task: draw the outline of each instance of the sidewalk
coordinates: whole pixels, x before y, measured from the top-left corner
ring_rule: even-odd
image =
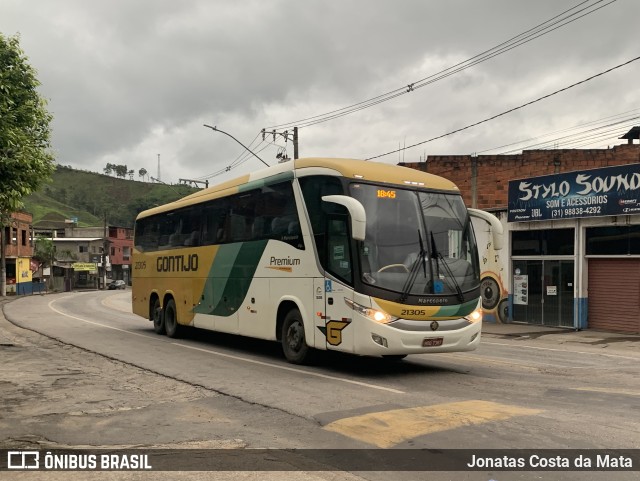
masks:
[[[629,350],[640,353],[640,335],[608,332],[604,331],[586,330],[576,331],[571,329],[516,323],[490,323],[484,322],[482,330],[483,337],[488,337],[559,344],[576,343],[599,348],[611,348]]]

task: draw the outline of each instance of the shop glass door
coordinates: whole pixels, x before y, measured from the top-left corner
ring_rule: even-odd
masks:
[[[574,283],[574,260],[515,260],[513,264],[512,290],[513,294],[513,321],[525,323],[558,327],[573,327]]]
[[[574,261],[543,261],[544,268],[543,287],[543,325],[561,327],[573,327],[573,315],[574,293],[573,283],[574,279]]]
[[[543,261],[539,260],[513,261],[513,312],[512,319],[516,322],[541,325],[543,323],[542,300],[542,286],[541,282]]]

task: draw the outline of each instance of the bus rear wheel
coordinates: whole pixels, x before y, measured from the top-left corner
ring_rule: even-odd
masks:
[[[171,338],[179,337],[180,331],[180,326],[177,319],[177,312],[175,302],[173,299],[169,299],[166,304],[164,311],[164,323],[166,335]]]
[[[301,314],[298,309],[292,309],[285,316],[282,327],[282,345],[285,358],[290,362],[294,364],[303,364],[308,359],[310,348],[306,343],[304,327]]]
[[[165,334],[165,328],[164,319],[159,299],[155,299],[152,308],[151,313],[153,324],[154,331],[158,334]]]

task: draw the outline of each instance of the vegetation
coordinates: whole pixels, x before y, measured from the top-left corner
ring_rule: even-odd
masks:
[[[2,181],[0,188],[0,212],[6,216],[20,208],[22,198],[36,190],[50,175],[54,169],[53,157],[50,151],[50,124],[52,117],[46,109],[46,101],[37,93],[37,88],[40,84],[36,77],[36,72],[29,64],[19,45],[18,37],[7,38],[0,34],[0,177]]]
[[[46,101],[39,95],[37,88],[40,84],[34,71],[20,47],[18,36],[6,37],[0,33],[0,218],[0,236],[11,214],[22,206],[22,199],[36,190],[50,175],[54,168],[53,157],[50,151],[50,125],[52,117],[46,108]],[[3,239],[0,237],[0,296],[6,295],[6,264]]]
[[[179,199],[198,190],[186,185],[170,185],[142,182],[74,169],[70,167],[58,165],[51,177],[51,182],[24,200],[25,209],[34,216],[34,224],[53,213],[68,219],[77,218],[79,226],[102,226],[106,220],[108,224],[131,228],[138,213],[149,208]]]

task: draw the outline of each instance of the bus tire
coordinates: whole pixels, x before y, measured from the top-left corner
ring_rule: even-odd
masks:
[[[282,327],[282,346],[285,357],[290,363],[297,364],[303,364],[308,358],[310,349],[306,342],[303,321],[299,309],[291,309],[285,316]]]
[[[179,337],[180,331],[180,326],[177,319],[177,311],[174,299],[169,299],[166,304],[164,311],[164,323],[166,335],[171,338],[175,338]]]
[[[153,303],[153,306],[151,310],[151,314],[153,323],[153,327],[154,331],[158,334],[165,334],[165,329],[164,318],[162,310],[159,299],[156,298]]]

